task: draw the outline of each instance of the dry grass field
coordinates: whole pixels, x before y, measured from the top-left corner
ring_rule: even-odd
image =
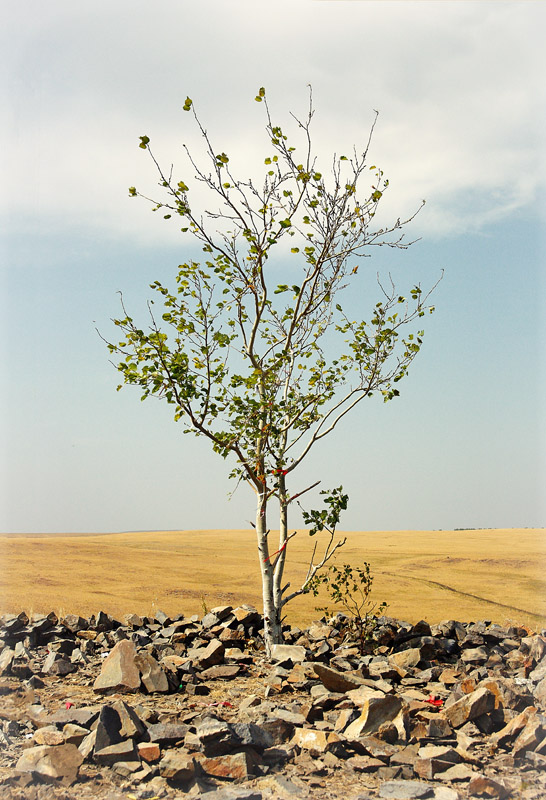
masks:
[[[150,615],[158,608],[169,614],[202,614],[205,606],[251,603],[261,608],[257,553],[253,531],[204,530],[200,531],[138,532],[97,535],[0,535],[0,613],[27,611],[31,613],[80,613],[86,617],[102,609],[120,619],[127,611]],[[497,622],[525,624],[536,630],[546,627],[546,531],[542,529],[501,529],[493,530],[367,532],[347,534],[347,543],[338,556],[338,563],[370,562],[375,577],[373,599],[389,602],[388,614],[411,622],[423,618],[433,623],[448,618],[463,620],[490,619]],[[294,586],[301,584],[314,540],[303,531],[291,541],[286,578]],[[306,595],[287,606],[288,622],[301,625],[319,617],[314,606],[324,604],[324,599]]]

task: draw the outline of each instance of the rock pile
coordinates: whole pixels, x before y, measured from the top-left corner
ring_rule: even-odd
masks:
[[[466,798],[546,798],[546,636],[517,626],[505,628],[489,622],[463,623],[450,620],[434,626],[422,621],[414,625],[382,616],[365,654],[345,635],[342,615],[301,629],[286,627],[286,644],[274,646],[271,663],[266,660],[261,639],[262,621],[256,608],[221,606],[199,618],[127,615],[121,623],[102,612],[88,620],[71,614],[59,620],[55,614],[30,620],[25,613],[0,619],[0,796],[8,798],[127,798],[134,800],[185,796],[213,800],[265,800],[269,798],[337,798],[367,800],[373,798],[455,800]]]

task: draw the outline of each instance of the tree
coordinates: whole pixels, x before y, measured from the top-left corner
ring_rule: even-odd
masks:
[[[231,476],[252,486],[257,498],[255,525],[263,590],[265,647],[282,641],[282,610],[288,601],[309,589],[311,580],[343,543],[335,540],[335,528],[348,499],[341,487],[326,495],[326,508],[309,514],[313,533],[327,530],[329,537],[320,558],[315,547],[304,584],[290,593],[282,581],[290,538],[287,515],[291,504],[312,486],[292,493],[288,489],[294,472],[316,444],[333,431],[343,417],[376,391],[387,401],[399,395],[398,385],[421,347],[423,333],[410,325],[433,309],[418,284],[404,298],[391,281],[372,308],[369,321],[353,320],[340,304],[342,290],[356,282],[359,260],[370,246],[408,247],[402,228],[415,216],[386,228],[372,229],[372,221],[389,182],[378,167],[368,165],[367,158],[377,113],[363,153],[334,157],[327,176],[319,170],[313,151],[310,130],[314,111],[310,90],[308,114],[302,121],[293,116],[303,140],[303,154],[299,157],[281,127],[273,123],[263,87],[255,98],[265,109],[269,153],[265,158],[265,174],[261,185],[234,177],[227,154],[214,148],[189,97],[183,110],[191,112],[204,140],[208,169],[203,169],[186,147],[194,177],[219,203],[219,208],[198,213],[190,199],[190,180],[178,180],[162,168],[151,150],[149,136],[141,136],[139,146],[151,156],[159,175],[162,198],[158,202],[130,187],[129,194],[150,200],[166,219],[181,219],[183,232],[199,242],[204,254],[201,262],[190,259],[178,267],[174,292],[156,281],[150,285],[160,296],[164,308],[159,318],[150,300],[148,328],[138,327],[121,300],[124,317],[112,321],[122,331],[123,341],[107,344],[125,383],[141,387],[143,399],[156,395],[174,406],[174,419],[183,423],[186,431],[207,438],[218,455],[235,458]],[[272,500],[279,508],[279,542],[274,553],[269,541],[268,514]],[[359,199],[358,182],[371,172],[375,178],[371,191]],[[290,264],[290,283],[278,283],[277,265]]]

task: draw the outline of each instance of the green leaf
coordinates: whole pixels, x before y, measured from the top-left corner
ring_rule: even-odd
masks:
[[[137,191],[135,187],[133,186],[134,187],[129,187],[129,196],[133,197],[136,196],[137,196]]]
[[[150,140],[148,136],[140,136],[140,142],[139,147],[142,149],[146,149],[147,146]]]
[[[281,227],[281,228],[285,229],[291,227],[291,223],[290,219],[284,219],[286,220],[281,220],[279,223]]]
[[[187,96],[183,107],[184,112],[185,111],[189,111],[191,109],[192,105],[192,100],[188,97]]]

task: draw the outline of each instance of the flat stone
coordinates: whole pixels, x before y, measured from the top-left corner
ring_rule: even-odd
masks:
[[[237,676],[241,671],[241,667],[238,665],[219,664],[208,668],[204,670],[200,673],[200,677],[205,680],[228,680]],[[225,655],[228,652],[227,649]]]
[[[401,668],[405,670],[408,670],[417,666],[422,659],[421,648],[410,648],[394,653],[388,657],[389,663],[394,664],[396,668]]]
[[[68,659],[61,656],[56,652],[50,652],[45,660],[41,670],[42,674],[63,676],[77,671],[77,666]]]
[[[299,800],[302,796],[302,787],[283,775],[277,774],[262,778],[258,783],[258,788],[273,792],[276,799],[278,796],[282,800],[288,800],[292,798]]]
[[[281,709],[275,711],[273,716],[265,720],[260,727],[270,735],[273,741],[273,744],[282,744],[289,741],[293,735],[295,727],[294,723],[280,716]]]
[[[359,688],[365,682],[365,678],[360,678],[353,674],[344,673],[326,666],[320,662],[313,665],[314,671],[323,684],[329,691],[342,693]]]
[[[466,781],[475,777],[476,773],[468,764],[460,763],[449,767],[438,776],[443,780],[450,781]]]
[[[79,752],[81,753],[84,759],[88,758],[93,751],[96,740],[96,728],[87,735],[82,741],[78,747]]]
[[[62,726],[68,724],[74,724],[83,726],[89,728],[99,714],[102,706],[97,704],[92,706],[87,706],[80,708],[73,707],[69,709],[60,709],[52,714],[48,715],[45,719],[45,724],[54,724],[58,726]]]
[[[138,753],[135,744],[132,740],[124,740],[100,749],[94,748],[93,760],[98,764],[103,765],[111,765],[120,761],[139,761]]]
[[[349,758],[346,762],[347,765],[357,772],[369,773],[377,771],[381,767],[385,767],[385,762],[371,756],[359,755]]]
[[[240,788],[223,788],[215,789],[199,795],[199,800],[265,800],[265,797],[260,790],[242,787]]]
[[[30,773],[35,773],[47,780],[62,780],[66,783],[71,783],[76,779],[79,768],[83,762],[83,757],[76,746],[72,744],[64,744],[56,746],[50,746],[44,745],[26,749],[18,760],[15,768],[17,772]]]
[[[480,646],[481,647],[466,649],[461,652],[461,659],[464,663],[471,664],[484,664],[489,657],[489,652],[487,648]]]
[[[189,729],[188,724],[178,723],[157,723],[148,726],[147,728],[150,741],[165,745],[173,745],[177,742],[182,741],[185,737]]]
[[[140,758],[149,763],[152,763],[159,760],[161,756],[161,751],[158,742],[141,742],[137,744],[138,754]]]
[[[537,710],[534,706],[528,706],[527,708],[515,717],[514,717],[500,730],[492,734],[491,739],[492,743],[501,746],[506,746],[509,742],[514,741],[532,718],[536,716]]]
[[[439,759],[453,763],[458,763],[462,760],[460,755],[453,747],[438,745],[427,745],[420,748],[418,754],[420,758],[429,759]]]
[[[165,752],[158,766],[160,775],[164,778],[179,781],[188,781],[194,777],[195,773],[195,766],[194,761],[191,755],[173,749]]]
[[[48,745],[52,746],[57,745],[64,744],[65,740],[63,734],[54,726],[46,726],[36,730],[33,735],[33,739],[37,745]]]
[[[411,780],[394,780],[383,783],[379,789],[379,797],[391,800],[417,800],[434,796],[434,787],[424,782]]]
[[[540,715],[532,716],[519,734],[513,745],[512,753],[515,759],[523,757],[526,752],[536,750],[546,736],[546,719]]]
[[[306,660],[306,651],[305,647],[296,645],[276,644],[271,647],[271,659],[275,662],[283,662],[289,660],[293,663],[302,662]]]
[[[460,794],[455,790],[445,786],[435,786],[433,800],[460,800]]]
[[[341,740],[339,736],[335,733],[311,728],[296,728],[292,741],[292,743],[296,745],[302,749],[310,752],[311,756],[316,757],[328,752],[332,751]]]
[[[9,674],[11,665],[15,655],[15,651],[9,647],[5,647],[2,651],[0,655],[0,675]]]
[[[414,772],[418,777],[426,779],[434,779],[454,765],[453,762],[437,758],[417,758],[413,765]]]
[[[251,750],[247,750],[240,752],[227,754],[215,757],[207,757],[199,761],[201,767],[207,774],[221,778],[227,778],[235,780],[243,780],[252,777],[259,760],[256,754],[252,754]]]
[[[93,685],[93,690],[99,693],[118,692],[136,692],[140,687],[140,673],[135,661],[137,653],[134,643],[128,640],[121,640],[114,647],[104,661],[99,675]]]

